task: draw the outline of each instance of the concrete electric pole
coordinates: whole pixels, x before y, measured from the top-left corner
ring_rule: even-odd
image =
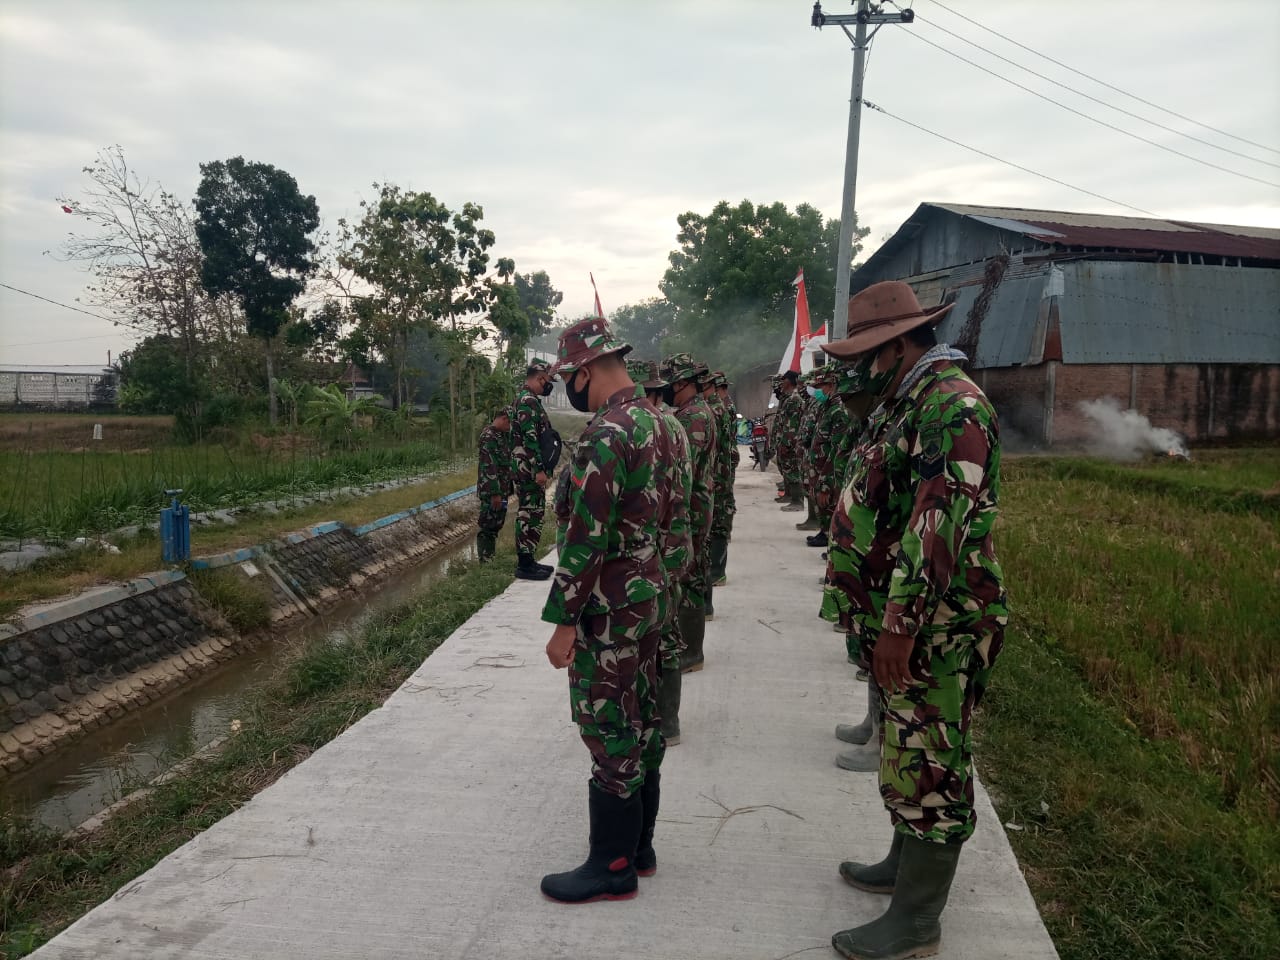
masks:
[[[868,0],[856,0],[857,11],[853,14],[829,15],[822,11],[820,2],[814,2],[811,26],[819,29],[827,25],[838,25],[853,43],[854,59],[846,155],[838,258],[836,268],[836,289],[833,321],[829,329],[829,341],[844,339],[847,333],[848,303],[850,295],[850,265],[855,213],[855,199],[863,84],[867,48],[881,25],[888,23],[904,24],[914,22],[914,13],[909,7],[896,13],[883,13],[881,4],[873,4]],[[868,37],[868,25],[875,28]],[[855,26],[852,34],[847,27],[851,24]]]

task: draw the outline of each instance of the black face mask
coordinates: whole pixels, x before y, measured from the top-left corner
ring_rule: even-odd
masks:
[[[587,382],[587,386],[580,390],[575,387],[578,371],[575,371],[565,382],[567,398],[574,409],[580,412],[589,412],[590,408],[589,397],[589,379]]]
[[[675,406],[675,391],[674,386],[668,385],[662,389],[662,399],[665,404],[669,406]]]
[[[554,385],[552,381],[548,380],[544,385],[541,391],[541,396],[548,397],[552,395],[554,389]]]

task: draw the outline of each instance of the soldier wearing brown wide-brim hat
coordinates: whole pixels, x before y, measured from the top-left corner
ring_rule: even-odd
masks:
[[[836,359],[847,360],[866,352],[926,323],[936,327],[950,311],[955,303],[949,303],[926,310],[922,308],[911,285],[900,281],[885,281],[871,286],[858,293],[849,302],[848,331],[845,339],[823,345],[822,350]]]

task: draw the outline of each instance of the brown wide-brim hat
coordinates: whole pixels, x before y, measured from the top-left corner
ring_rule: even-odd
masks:
[[[907,283],[899,281],[886,281],[871,285],[852,298],[849,303],[848,333],[845,339],[821,346],[827,354],[838,359],[847,360],[873,349],[915,328],[927,323],[936,326],[950,311],[955,302],[926,310],[921,307],[912,288]]]

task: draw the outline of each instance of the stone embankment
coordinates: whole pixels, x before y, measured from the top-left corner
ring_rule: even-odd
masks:
[[[161,697],[263,639],[269,630],[241,636],[199,593],[195,583],[179,570],[167,570],[41,608],[0,627],[0,779],[33,763],[65,743]],[[192,570],[218,570],[249,585],[245,588],[269,596],[272,625],[322,612],[350,592],[365,589],[394,570],[417,561],[473,529],[474,488],[468,489],[354,529],[334,521],[291,534],[270,543],[191,561]]]

